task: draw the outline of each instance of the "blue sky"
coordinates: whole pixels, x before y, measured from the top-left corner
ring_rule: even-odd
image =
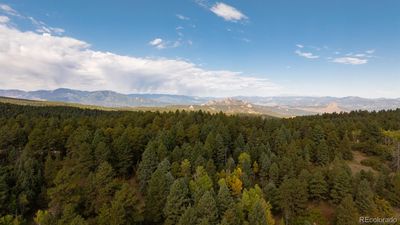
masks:
[[[11,88],[30,90],[65,87],[89,90],[108,89],[125,93],[150,92],[207,96],[259,95],[263,96],[280,95],[347,96],[380,97],[400,97],[400,2],[396,0],[342,0],[328,1],[314,0],[288,1],[244,0],[230,1],[188,0],[92,1],[55,1],[51,0],[21,1],[0,1],[0,47],[4,49],[0,53],[0,89]]]

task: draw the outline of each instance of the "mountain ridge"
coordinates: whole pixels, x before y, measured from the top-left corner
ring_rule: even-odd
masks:
[[[337,97],[327,96],[320,97],[306,96],[272,96],[268,97],[254,96],[236,96],[224,98],[214,97],[204,97],[183,95],[148,93],[141,94],[141,93],[124,94],[109,90],[87,91],[64,88],[48,90],[25,91],[16,89],[0,90],[0,96],[23,99],[43,101],[52,101],[83,104],[90,105],[96,105],[106,107],[159,107],[178,106],[181,108],[207,108],[211,110],[217,110],[233,112],[237,110],[242,113],[250,113],[257,114],[267,112],[271,112],[288,116],[304,115],[359,110],[376,111],[386,109],[393,109],[400,108],[400,98],[364,98],[356,96]]]

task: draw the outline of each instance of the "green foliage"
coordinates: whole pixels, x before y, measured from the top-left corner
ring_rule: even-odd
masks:
[[[69,107],[37,107],[0,104],[0,221],[4,224],[16,224],[28,221],[43,225],[84,224],[114,225],[137,224],[194,224],[274,224],[273,217],[283,215],[283,221],[292,224],[323,223],[325,214],[309,209],[323,201],[332,202],[338,224],[349,224],[346,220],[354,219],[359,208],[360,213],[387,216],[393,215],[392,207],[400,207],[400,174],[388,166],[390,160],[396,162],[396,155],[392,155],[397,134],[400,129],[400,109],[378,112],[357,112],[279,119],[267,119],[255,116],[232,116],[199,112],[134,112],[87,110]],[[352,149],[361,150],[371,155],[361,163],[370,163],[375,171],[370,173],[352,171],[347,165],[352,158]]]
[[[179,219],[184,212],[185,212],[189,205],[190,201],[189,190],[187,182],[185,178],[180,178],[176,180],[175,180],[171,187],[170,191],[168,195],[164,210],[164,214],[165,220],[164,224],[167,225],[174,225],[178,223]]]
[[[224,214],[225,211],[233,207],[234,203],[235,203],[233,198],[227,185],[225,179],[221,179],[218,183],[219,185],[219,189],[217,197],[217,202],[218,210],[222,216],[223,213]]]
[[[331,198],[333,203],[338,204],[340,203],[345,196],[352,193],[352,178],[348,171],[346,171],[342,168],[336,168],[336,170],[333,176],[332,186],[331,190],[330,195]]]
[[[57,221],[57,225],[88,225],[88,224],[81,215],[78,214],[75,209],[73,205],[67,204],[69,205],[66,205],[63,211],[61,218]]]
[[[148,185],[146,196],[146,219],[150,221],[156,222],[160,222],[162,220],[163,212],[164,205],[168,195],[170,187],[172,184],[174,179],[169,171],[170,169],[170,162],[166,159],[160,163],[155,171],[152,175]]]
[[[194,176],[194,179],[190,181],[189,185],[193,198],[194,202],[197,203],[203,195],[207,192],[213,192],[213,183],[211,179],[203,167],[196,167],[196,172]]]
[[[15,217],[11,215],[6,215],[2,217],[0,217],[0,225],[22,225],[22,222],[19,217]]]
[[[328,189],[328,185],[321,171],[319,170],[317,170],[312,176],[310,180],[309,181],[309,190],[310,198],[312,199],[319,200],[326,199],[327,197]]]
[[[295,178],[290,178],[283,181],[283,182],[279,188],[280,203],[280,207],[283,211],[286,219],[290,219],[302,214],[307,206],[307,202],[308,196],[307,187],[305,181],[301,181]]]
[[[101,209],[98,220],[98,225],[129,225],[140,224],[141,221],[143,221],[143,212],[144,204],[140,200],[135,188],[127,184],[123,184],[121,188],[115,195],[110,204],[105,203]]]
[[[336,213],[336,225],[358,225],[359,223],[359,215],[356,207],[351,196],[347,194],[343,199],[337,208]]]
[[[152,174],[156,169],[158,164],[157,147],[158,147],[156,143],[154,142],[150,142],[147,146],[145,150],[142,155],[142,158],[140,162],[138,167],[137,174],[140,184],[140,188],[141,192],[144,192],[150,179]]]
[[[181,225],[197,224],[197,219],[196,210],[192,207],[188,207],[183,214],[179,219],[178,223],[176,224]]]
[[[216,202],[211,192],[210,191],[206,191],[200,199],[197,205],[196,206],[196,214],[198,219],[198,223],[200,224],[205,223],[206,220],[208,224],[213,225],[217,224],[218,220],[218,211]]]
[[[374,200],[374,195],[370,187],[370,183],[367,180],[363,179],[358,186],[358,188],[355,197],[355,203],[359,211],[362,215],[372,215],[376,210],[376,206]]]

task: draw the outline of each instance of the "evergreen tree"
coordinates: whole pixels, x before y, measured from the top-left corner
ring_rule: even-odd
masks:
[[[330,157],[329,148],[325,140],[323,138],[318,145],[316,147],[316,162],[317,164],[322,166],[328,164],[330,160]]]
[[[140,224],[141,221],[143,221],[143,209],[144,205],[139,199],[135,189],[127,184],[124,184],[121,188],[115,195],[110,205],[108,204],[104,204],[100,211],[98,220],[98,224],[103,225],[131,225]]]
[[[5,212],[7,208],[7,204],[9,197],[9,189],[10,189],[8,185],[8,175],[5,168],[1,166],[0,167],[0,212],[4,212]],[[4,215],[1,213],[0,213],[0,215]]]
[[[351,151],[351,143],[349,138],[347,134],[348,133],[346,133],[341,141],[339,145],[339,149],[338,149],[343,159],[347,160],[351,160],[353,159],[353,155]]]
[[[227,148],[224,143],[224,141],[221,135],[219,134],[217,134],[215,138],[215,145],[214,147],[215,151],[215,155],[214,160],[216,163],[218,169],[222,169],[226,163],[227,159]]]
[[[337,204],[341,202],[341,201],[346,195],[351,194],[352,189],[351,178],[351,177],[344,169],[340,168],[338,172],[333,179],[333,186],[330,193],[330,196],[333,202],[333,203]]]
[[[66,206],[63,211],[62,217],[57,221],[57,225],[88,225],[88,223],[84,220],[85,219],[78,214],[77,214],[73,206],[71,205],[66,205]]]
[[[220,215],[223,215],[226,210],[230,208],[234,205],[234,200],[232,197],[228,187],[226,183],[225,179],[221,179],[218,183],[220,187],[218,193],[217,198],[217,202],[218,210],[220,213]]]
[[[233,225],[242,224],[244,219],[243,212],[243,210],[240,203],[238,203],[233,206],[233,207],[226,210],[222,217],[222,219],[220,225]]]
[[[269,170],[269,177],[270,181],[271,181],[276,184],[280,183],[279,182],[279,169],[278,164],[274,162],[271,166]]]
[[[359,211],[362,215],[372,215],[376,210],[376,206],[374,200],[374,195],[367,180],[363,179],[358,186],[358,188],[355,197],[355,203]]]
[[[263,188],[263,192],[266,200],[272,205],[272,209],[274,212],[278,210],[279,206],[279,193],[278,189],[274,183],[272,182],[268,182]]]
[[[169,171],[170,169],[170,162],[166,159],[160,163],[155,171],[152,175],[148,185],[146,196],[146,216],[147,220],[155,222],[160,222],[162,218],[164,205],[168,195],[170,187],[173,181],[173,177]]]
[[[249,223],[253,225],[269,225],[267,221],[265,210],[262,205],[261,201],[256,201],[258,202],[254,203],[248,216],[249,220]]]
[[[194,176],[194,179],[190,181],[189,185],[193,198],[194,202],[197,203],[200,199],[207,191],[212,192],[213,192],[213,183],[211,179],[203,167],[196,167],[196,172]]]
[[[328,185],[324,178],[324,177],[320,170],[317,170],[313,175],[310,180],[309,183],[309,189],[310,197],[311,199],[320,200],[326,199],[328,191]]]
[[[283,211],[286,219],[286,223],[289,219],[295,218],[294,217],[302,214],[307,206],[307,201],[308,197],[307,190],[306,186],[304,182],[294,178],[290,178],[283,181],[283,182],[279,188],[280,203],[280,207]]]
[[[191,174],[191,164],[189,160],[187,159],[185,159],[181,162],[180,167],[180,172],[182,177],[184,177],[189,178]]]
[[[201,198],[196,206],[196,212],[199,223],[201,223],[202,220],[207,219],[209,224],[212,225],[217,224],[218,220],[218,211],[216,203],[214,198],[211,192],[207,190]]]
[[[190,207],[187,208],[181,217],[180,217],[178,222],[177,225],[188,225],[197,224],[197,217],[195,208],[194,208],[190,206]]]
[[[157,149],[156,151],[157,146],[156,142],[150,142],[147,146],[145,150],[142,155],[142,158],[138,166],[137,173],[137,174],[139,181],[140,187],[140,191],[143,192],[146,190],[148,182],[150,179],[152,174],[155,170],[157,168],[158,162],[157,157],[158,159],[157,153]]]
[[[166,203],[164,210],[164,214],[165,220],[164,224],[167,225],[174,225],[178,223],[179,219],[185,211],[187,208],[190,202],[189,193],[189,189],[185,178],[180,178],[176,180],[175,180],[171,187]]]
[[[268,181],[269,167],[270,169],[271,163],[271,162],[268,156],[265,152],[262,152],[260,158],[259,173],[260,181],[263,183],[267,183]]]
[[[336,225],[358,225],[359,223],[359,215],[357,211],[356,207],[351,196],[347,194],[347,196],[343,198],[343,199],[337,208],[336,213]]]

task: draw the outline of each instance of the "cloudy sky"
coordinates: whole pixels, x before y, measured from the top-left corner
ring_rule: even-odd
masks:
[[[338,0],[332,1],[310,0],[295,1],[245,0],[214,1],[210,0],[170,0],[80,1],[76,0],[62,1],[46,0],[24,1],[0,1],[0,89],[20,89],[25,90],[54,89],[62,87],[86,90],[111,90],[124,93],[162,93],[207,96],[257,95],[262,96],[286,95],[389,97],[400,97],[400,0]]]

